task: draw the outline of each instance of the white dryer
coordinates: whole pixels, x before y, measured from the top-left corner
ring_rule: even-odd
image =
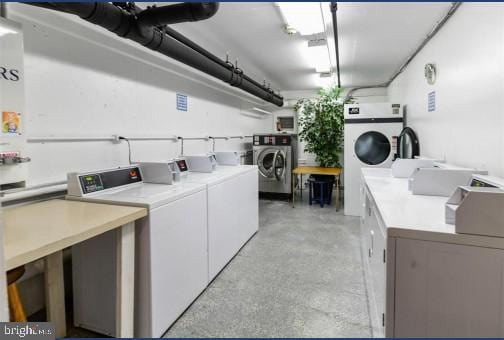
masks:
[[[119,168],[68,175],[68,199],[110,204],[146,207],[149,211],[148,216],[136,222],[135,320],[135,337],[150,338],[161,337],[170,326],[205,288],[208,282],[207,227],[207,204],[206,185],[186,182],[171,185],[144,183],[139,166]],[[77,325],[115,337],[115,282],[109,278],[114,276],[115,268],[114,233],[107,233],[73,247],[74,318]],[[89,276],[89,272],[97,273],[101,274]],[[101,299],[92,299],[97,295]]]
[[[403,128],[403,116],[401,104],[381,103],[365,103],[361,104],[346,104],[344,108],[344,132],[345,136],[344,143],[344,215],[361,216],[360,197],[361,175],[361,167],[390,167],[396,153],[397,139]]]

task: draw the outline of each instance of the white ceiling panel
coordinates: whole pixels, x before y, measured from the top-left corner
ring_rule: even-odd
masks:
[[[342,83],[346,86],[375,85],[386,82],[392,75],[416,49],[438,21],[443,17],[450,7],[451,3],[383,3],[369,2],[367,3],[340,3],[338,13],[338,27],[340,38],[340,59]]]
[[[282,27],[284,23],[278,7],[272,2],[222,2],[216,16],[204,21],[178,24],[172,27],[223,59],[228,52],[231,61],[238,59],[239,66],[243,68],[248,75],[261,82],[265,79],[273,88],[288,91],[308,90],[315,89],[328,82],[327,78],[321,80],[309,64],[303,54],[303,49],[309,38],[298,35],[289,36],[283,32]],[[357,3],[338,3],[338,23],[340,50],[341,80],[344,87],[380,84],[386,82],[416,48],[449,9],[451,3],[377,3],[373,2]],[[326,23],[330,45],[333,46],[332,33],[332,21]],[[330,48],[334,65],[334,49]],[[325,8],[329,8],[329,3],[321,3]],[[159,7],[167,4],[158,2]]]

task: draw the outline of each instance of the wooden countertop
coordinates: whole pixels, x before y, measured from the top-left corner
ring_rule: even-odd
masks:
[[[305,174],[324,175],[329,175],[338,176],[341,174],[342,170],[341,168],[329,167],[307,166],[301,166],[296,168],[292,171],[294,175],[295,174]]]
[[[7,208],[3,209],[5,254],[6,270],[8,270],[44,257],[57,251],[73,245],[143,217],[147,215],[147,210],[143,208],[111,205],[61,200],[57,199],[19,207]]]

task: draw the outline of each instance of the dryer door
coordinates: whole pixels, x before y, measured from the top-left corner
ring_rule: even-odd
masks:
[[[355,143],[354,147],[354,151],[356,156],[359,160],[365,164],[370,165],[378,165],[386,161],[390,154],[391,150],[391,144],[387,137],[383,134],[379,132],[375,131],[368,131],[359,136]]]
[[[281,150],[274,148],[268,148],[261,151],[258,156],[257,161],[258,168],[259,172],[263,177],[271,179],[275,179],[280,182],[285,173],[286,162],[285,161],[285,153]]]

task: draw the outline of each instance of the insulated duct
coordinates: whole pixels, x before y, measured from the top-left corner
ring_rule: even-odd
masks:
[[[118,5],[105,2],[83,3],[55,3],[26,3],[26,4],[76,15],[89,22],[105,28],[110,31],[120,36],[134,41],[150,49],[158,52],[243,90],[253,95],[278,106],[283,106],[283,98],[268,87],[260,84],[244,74],[241,69],[217,57],[177,32],[166,26],[168,24],[207,19],[215,14],[218,8],[218,3],[186,3],[149,8],[142,11],[130,3],[122,3]]]

